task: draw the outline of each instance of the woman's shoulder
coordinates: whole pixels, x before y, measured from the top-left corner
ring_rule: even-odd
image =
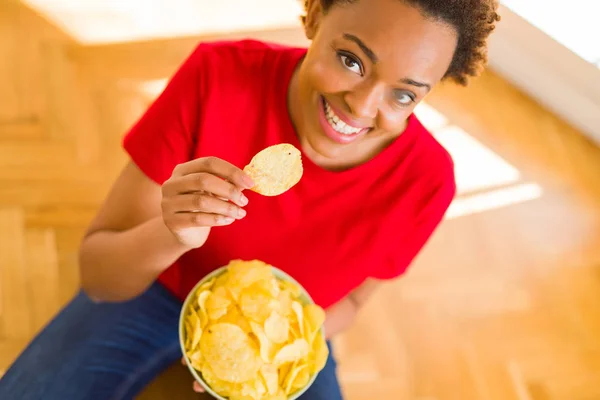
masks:
[[[205,96],[214,91],[222,94],[243,89],[254,90],[261,90],[274,81],[280,80],[282,74],[295,66],[306,51],[305,48],[251,39],[204,41],[198,43],[181,67],[182,70],[189,71],[189,75],[196,77],[200,93]]]
[[[306,52],[306,48],[248,38],[247,39],[229,40],[204,41],[197,44],[192,54],[191,58],[198,63],[202,67],[215,67],[221,70],[231,70],[242,74],[246,68],[264,68],[288,60],[294,60],[298,58]]]
[[[410,150],[410,155],[411,169],[417,175],[434,185],[441,184],[454,183],[455,175],[455,162],[450,152],[447,148],[436,136],[433,132],[424,125],[419,117],[414,113],[410,116],[406,134],[410,135],[412,139],[409,146]]]
[[[410,203],[408,207],[405,201],[397,202],[399,215],[403,216],[406,209],[417,214],[425,208],[447,209],[455,196],[457,188],[455,161],[447,148],[421,121],[416,115],[412,113],[405,133],[409,137],[403,143],[401,152],[395,159],[390,181],[388,196],[395,198],[401,197]]]
[[[197,49],[224,51],[259,52],[280,52],[291,51],[299,49],[305,50],[304,47],[293,46],[275,42],[267,41],[251,38],[242,38],[244,39],[230,40],[226,39],[220,40],[216,40],[202,41],[197,44]]]

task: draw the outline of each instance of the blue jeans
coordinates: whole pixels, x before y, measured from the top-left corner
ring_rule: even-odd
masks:
[[[110,400],[133,399],[150,382],[182,356],[178,338],[178,319],[182,303],[157,282],[144,293],[131,301],[121,303],[93,303],[82,291],[37,335],[0,380],[0,399],[13,400]],[[342,395],[337,381],[335,361],[330,354],[329,359],[313,385],[300,399],[304,400],[342,400]],[[193,378],[190,373],[190,392]]]

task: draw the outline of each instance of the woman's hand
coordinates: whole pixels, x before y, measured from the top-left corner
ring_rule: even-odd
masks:
[[[206,392],[204,388],[198,382],[194,380],[193,383],[193,390],[198,393],[204,393]],[[186,366],[186,362],[184,357],[182,357],[181,360],[181,364],[184,366]]]
[[[246,213],[243,207],[247,205],[248,199],[241,192],[254,186],[252,180],[239,168],[221,159],[214,157],[206,157],[193,160],[176,166],[171,176],[162,186],[162,215],[165,224],[180,242],[192,248],[202,247],[207,238],[211,227],[228,225],[244,217]]]
[[[193,390],[198,393],[204,393],[206,392],[204,388],[196,381],[194,381],[193,384]]]

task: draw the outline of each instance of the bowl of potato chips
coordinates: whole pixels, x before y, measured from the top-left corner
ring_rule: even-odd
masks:
[[[229,264],[214,271],[205,277],[191,290],[182,307],[179,327],[180,343],[184,358],[192,375],[214,398],[225,400],[295,400],[309,388],[325,365],[329,354],[324,331],[325,311],[315,304],[310,296],[298,282],[280,269],[258,260],[233,260]]]

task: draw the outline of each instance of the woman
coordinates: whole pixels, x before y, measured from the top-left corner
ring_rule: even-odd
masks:
[[[181,301],[199,278],[232,259],[259,259],[286,270],[300,281],[327,312],[326,330],[331,338],[351,325],[356,313],[381,281],[401,276],[442,219],[456,191],[451,158],[418,121],[411,111],[444,78],[465,84],[469,76],[475,76],[485,62],[486,41],[498,18],[495,0],[308,0],[303,21],[310,48],[291,48],[253,41],[201,43],[175,74],[165,90],[126,135],[123,146],[131,157],[81,243],[80,259],[82,292],[71,301],[22,353],[0,382],[0,399],[129,399],[181,355],[176,334]],[[248,190],[254,183],[240,170],[255,153],[271,144],[290,142],[303,151],[304,175],[296,186],[278,197],[265,197]],[[301,399],[342,399],[332,357],[314,385]]]

